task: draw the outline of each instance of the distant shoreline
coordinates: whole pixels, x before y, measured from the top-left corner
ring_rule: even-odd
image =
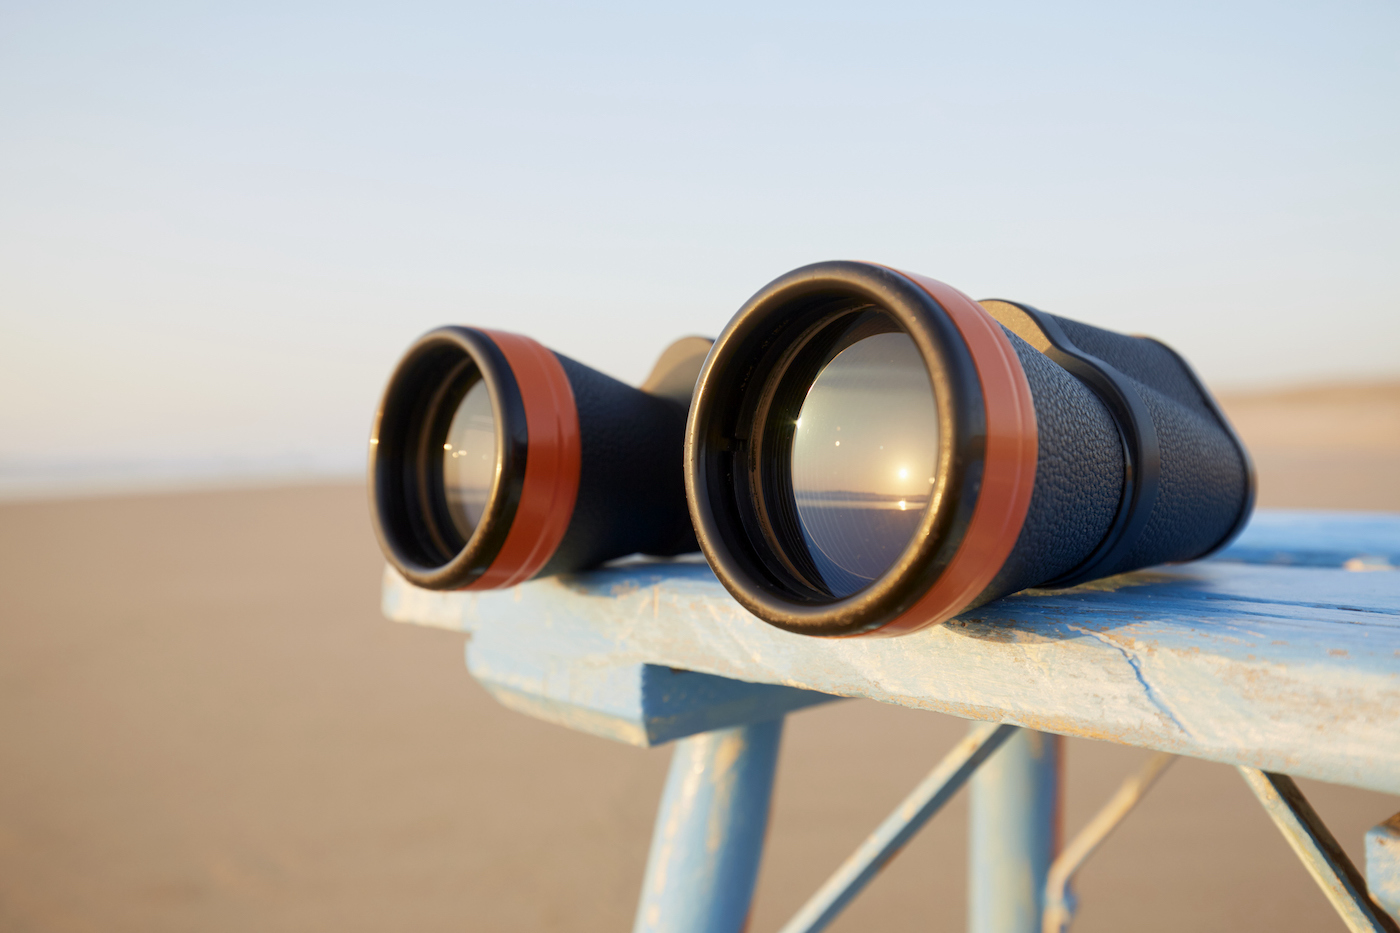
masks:
[[[190,469],[187,464],[153,462],[123,465],[115,469],[77,468],[71,464],[56,464],[51,467],[11,471],[8,464],[0,463],[0,503],[196,492],[213,492],[230,489],[254,489],[351,484],[364,484],[364,469],[284,469],[248,467],[240,469]]]
[[[101,463],[0,457],[0,501],[28,501],[236,489],[362,483],[365,475],[361,452],[346,450],[331,456],[296,453],[274,454],[263,460],[245,457],[178,457]],[[1392,453],[1400,470],[1400,379],[1290,385],[1265,389],[1230,390],[1217,393],[1221,404],[1250,449],[1265,460],[1279,456],[1311,458],[1354,452],[1369,460],[1379,458],[1388,463]]]

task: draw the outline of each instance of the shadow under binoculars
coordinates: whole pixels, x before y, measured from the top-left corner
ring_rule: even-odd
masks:
[[[583,569],[631,553],[671,555],[700,546],[724,586],[757,617],[790,631],[819,635],[900,634],[1029,586],[1070,584],[1159,562],[1194,559],[1224,545],[1242,527],[1253,505],[1253,476],[1247,452],[1184,359],[1159,342],[1107,332],[1007,301],[975,302],[943,283],[870,263],[834,262],[804,267],[773,281],[750,300],[715,342],[689,337],[670,347],[641,389],[630,388],[516,334],[442,327],[410,347],[387,387],[372,442],[370,481],[375,526],[389,561],[412,582],[437,589],[505,587],[544,574]]]

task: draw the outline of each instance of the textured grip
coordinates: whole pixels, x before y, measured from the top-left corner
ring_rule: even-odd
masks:
[[[1056,322],[1077,347],[1120,371],[1141,385],[1205,416],[1211,417],[1211,408],[1195,380],[1174,352],[1164,345],[1154,340],[1115,333],[1051,314],[1042,312],[1047,317]]]
[[[1217,407],[1180,357],[1168,347],[1151,339],[1124,336],[1049,314],[1080,348],[1104,361],[1133,380],[1156,428],[1161,460],[1158,494],[1140,536],[1132,547],[1103,571],[1105,575],[1163,562],[1189,560],[1202,556],[1223,543],[1242,523],[1252,505],[1252,471],[1245,452]]]
[[[611,559],[637,553],[665,556],[698,550],[685,499],[682,456],[687,410],[676,401],[655,397],[557,353],[570,383],[578,411],[582,460],[577,501],[565,535],[555,553],[540,572],[540,576],[589,568]]]
[[[1119,432],[1107,407],[1088,387],[1016,335],[1006,331],[1031,385],[1037,422],[1038,458],[1030,508],[1012,553],[987,589],[974,601],[975,605],[1063,576],[1081,564],[1107,534],[1117,512],[1124,484],[1125,458]]]
[[[1010,303],[988,302],[984,305],[1002,321],[1031,385],[1037,419],[1039,457],[1031,504],[1015,547],[994,581],[972,604],[978,605],[1018,590],[1066,579],[1101,577],[1159,563],[1195,559],[1224,544],[1241,527],[1253,505],[1253,478],[1248,456],[1216,404],[1187,365],[1173,350],[1154,340],[1121,335]],[[1110,406],[1089,384],[1131,394],[1131,404]],[[1128,454],[1135,436],[1149,439],[1135,449],[1149,458],[1138,464]],[[1135,418],[1146,420],[1145,426],[1125,423]],[[1128,494],[1137,483],[1138,500]]]

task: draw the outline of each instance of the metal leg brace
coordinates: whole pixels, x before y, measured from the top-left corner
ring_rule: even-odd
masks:
[[[1042,924],[1044,933],[1067,933],[1077,907],[1072,885],[1075,874],[1099,846],[1137,805],[1176,757],[1168,753],[1159,752],[1152,755],[1138,773],[1129,777],[1109,801],[1063,850],[1051,866],[1046,883],[1045,907]]]
[[[1369,897],[1366,882],[1290,777],[1242,766],[1238,770],[1350,930],[1356,933],[1400,933],[1400,927]]]
[[[842,865],[782,929],[781,933],[815,933],[825,928],[973,774],[981,764],[1018,731],[1014,725],[980,726],[958,743],[899,806]]]

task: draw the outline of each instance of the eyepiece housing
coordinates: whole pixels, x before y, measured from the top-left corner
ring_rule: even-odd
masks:
[[[696,549],[685,505],[680,459],[686,410],[685,401],[629,387],[518,334],[456,326],[431,331],[409,348],[388,382],[376,419],[370,447],[369,482],[372,520],[386,558],[411,582],[432,589],[486,589],[510,586],[537,576],[577,570],[635,552],[669,555]],[[695,362],[709,343],[692,338],[671,355],[671,371]]]
[[[741,309],[716,343],[699,378],[686,437],[686,484],[699,542],[721,582],[749,611],[786,630],[819,635],[897,634],[946,620],[966,608],[1029,586],[1076,581],[1162,561],[1191,559],[1223,544],[1243,524],[1253,498],[1248,455],[1181,357],[1154,341],[1111,334],[1007,302],[980,304],[934,280],[866,263],[832,262],[798,269],[765,287]]]

